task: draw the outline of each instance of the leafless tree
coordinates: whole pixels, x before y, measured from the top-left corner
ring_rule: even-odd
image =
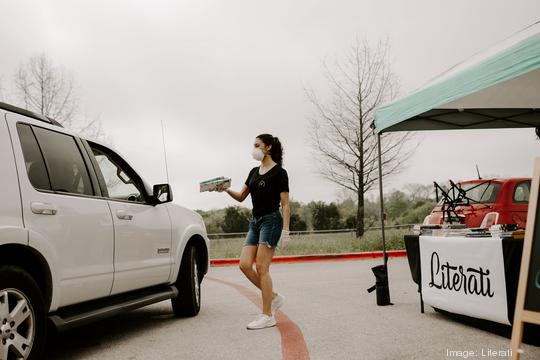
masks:
[[[78,110],[78,101],[72,76],[62,69],[53,65],[44,53],[30,57],[28,62],[20,65],[14,77],[15,101],[27,109],[54,119],[64,126],[73,130],[84,136],[95,139],[108,140],[105,136],[99,119],[81,115]]]
[[[74,93],[74,83],[73,79],[60,69],[53,66],[49,59],[43,54],[32,56],[26,64],[20,65],[15,77],[15,83],[17,99],[22,100],[26,109],[45,115],[54,119],[66,126],[71,126],[77,109],[77,100]]]
[[[374,113],[379,106],[395,97],[398,87],[398,83],[388,64],[389,41],[380,41],[375,47],[371,47],[366,40],[357,40],[345,58],[339,61],[331,69],[325,62],[324,69],[331,93],[328,101],[323,101],[311,90],[306,91],[309,99],[316,109],[316,116],[311,119],[310,135],[319,173],[325,178],[354,193],[357,198],[357,222],[356,237],[362,237],[364,232],[364,196],[374,185],[378,179],[377,138],[370,127],[374,119]],[[410,133],[384,134],[381,139],[382,151],[383,176],[398,174],[412,150],[407,145],[411,139]]]

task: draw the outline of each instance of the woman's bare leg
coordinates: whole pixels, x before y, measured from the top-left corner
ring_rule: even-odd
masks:
[[[259,277],[257,273],[253,268],[253,264],[255,261],[257,253],[257,246],[245,245],[247,246],[243,246],[240,257],[240,261],[239,265],[240,269],[245,275],[254,285],[260,289],[260,281]]]
[[[245,275],[257,288],[261,289],[259,274],[253,268],[253,263],[255,262],[257,254],[257,246],[243,246],[240,257],[240,263],[239,265],[240,269]],[[278,294],[272,292],[272,299]]]
[[[262,293],[263,309],[263,313],[269,316],[272,316],[271,309],[271,304],[274,296],[272,280],[269,271],[269,269],[275,250],[274,248],[270,248],[265,245],[259,245],[256,255],[256,270],[259,278],[260,288]]]

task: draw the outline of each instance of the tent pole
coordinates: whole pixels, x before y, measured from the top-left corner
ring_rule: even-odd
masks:
[[[378,161],[379,183],[379,190],[380,212],[381,227],[383,247],[384,265],[386,268],[388,259],[387,254],[385,236],[385,222],[384,209],[383,186],[382,171],[381,146],[381,133],[377,134],[378,150]]]

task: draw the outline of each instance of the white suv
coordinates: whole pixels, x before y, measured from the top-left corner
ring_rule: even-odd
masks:
[[[80,138],[53,120],[7,104],[0,104],[0,360],[38,358],[43,355],[47,324],[52,323],[60,331],[98,319],[167,299],[171,299],[174,313],[178,316],[196,316],[200,308],[200,284],[207,271],[209,242],[203,220],[197,213],[172,203],[172,193],[168,184],[149,186],[118,153],[101,144]]]

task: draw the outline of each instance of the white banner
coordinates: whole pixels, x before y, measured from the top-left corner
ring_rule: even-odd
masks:
[[[420,241],[422,293],[424,302],[434,307],[451,312],[505,324],[509,324],[507,310],[507,303],[502,242],[500,238],[435,237],[431,236],[421,236]]]

